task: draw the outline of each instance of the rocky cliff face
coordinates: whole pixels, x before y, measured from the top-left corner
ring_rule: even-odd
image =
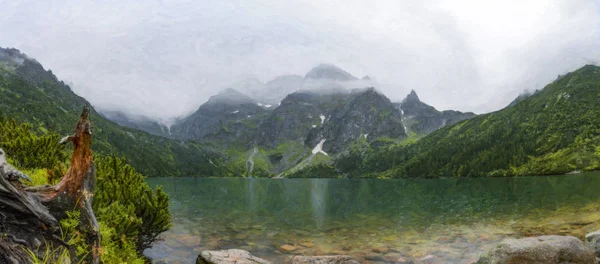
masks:
[[[331,114],[335,109],[344,105],[348,97],[347,93],[320,94],[312,91],[302,91],[288,95],[281,103],[261,124],[258,131],[258,138],[257,143],[261,146],[268,148],[274,148],[288,141],[295,141],[304,142],[311,130],[323,125]]]
[[[174,137],[185,140],[213,140],[222,143],[230,143],[234,142],[246,144],[252,144],[254,131],[257,127],[263,114],[270,111],[268,106],[260,105],[255,100],[239,92],[232,89],[228,89],[210,98],[205,104],[201,105],[197,111],[191,115],[178,122],[171,127],[171,132]]]
[[[415,91],[413,89],[410,94],[400,103],[395,104],[396,108],[401,111],[403,118],[403,122],[406,128],[407,132],[413,132],[417,134],[428,134],[444,126],[452,124],[476,116],[472,113],[464,113],[452,110],[440,111],[429,105],[421,101]]]
[[[337,153],[345,149],[350,143],[359,139],[364,138],[370,141],[381,137],[385,137],[400,140],[407,137],[406,131],[404,131],[401,113],[386,96],[378,92],[373,88],[353,91],[342,103],[326,116],[326,122],[311,130],[306,141],[307,146],[315,146],[324,139],[323,150],[326,152]]]

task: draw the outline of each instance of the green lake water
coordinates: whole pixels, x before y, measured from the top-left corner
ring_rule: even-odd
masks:
[[[362,261],[375,263],[403,259],[435,258],[450,263],[469,263],[477,259],[480,254],[504,238],[549,234],[573,235],[581,238],[586,233],[600,228],[600,173],[561,176],[508,178],[400,180],[300,179],[254,179],[232,178],[217,179],[195,178],[147,178],[151,186],[161,185],[170,196],[174,227],[163,235],[163,240],[144,253],[158,262],[181,263],[193,263],[199,251],[235,248],[245,249],[258,256],[279,263],[287,263],[296,254],[308,255],[349,254]]]

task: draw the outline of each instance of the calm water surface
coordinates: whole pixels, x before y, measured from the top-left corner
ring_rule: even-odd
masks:
[[[513,237],[548,234],[567,234],[583,237],[585,233],[600,229],[600,173],[563,176],[471,179],[395,180],[302,179],[254,179],[152,178],[147,180],[151,186],[161,185],[170,196],[174,227],[163,236],[164,240],[145,252],[151,258],[172,263],[194,263],[197,253],[206,249],[242,248],[273,262],[287,263],[293,255],[349,254],[362,261],[375,263],[400,259],[416,259],[431,256],[450,263],[470,263],[495,243],[508,236]]]

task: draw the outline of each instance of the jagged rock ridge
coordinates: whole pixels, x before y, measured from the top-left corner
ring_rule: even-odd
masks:
[[[415,91],[413,89],[401,103],[395,103],[396,108],[400,110],[403,116],[403,122],[409,132],[413,132],[419,134],[428,134],[440,128],[475,116],[475,114],[470,112],[464,113],[452,110],[440,111],[429,105],[421,101]]]

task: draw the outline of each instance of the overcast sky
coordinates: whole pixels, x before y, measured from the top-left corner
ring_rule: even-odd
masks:
[[[164,118],[185,114],[194,110],[209,97],[229,84],[253,77],[265,82],[276,76],[284,74],[304,74],[318,63],[333,63],[359,77],[370,75],[381,85],[377,87],[394,101],[399,101],[413,88],[423,100],[439,109],[453,109],[483,113],[502,108],[524,90],[541,88],[561,74],[574,70],[587,63],[600,63],[600,0],[370,0],[200,0],[194,1],[118,0],[88,1],[80,0],[40,1],[0,0],[0,46],[17,48],[40,62],[72,86],[73,90],[99,108],[116,109]]]

